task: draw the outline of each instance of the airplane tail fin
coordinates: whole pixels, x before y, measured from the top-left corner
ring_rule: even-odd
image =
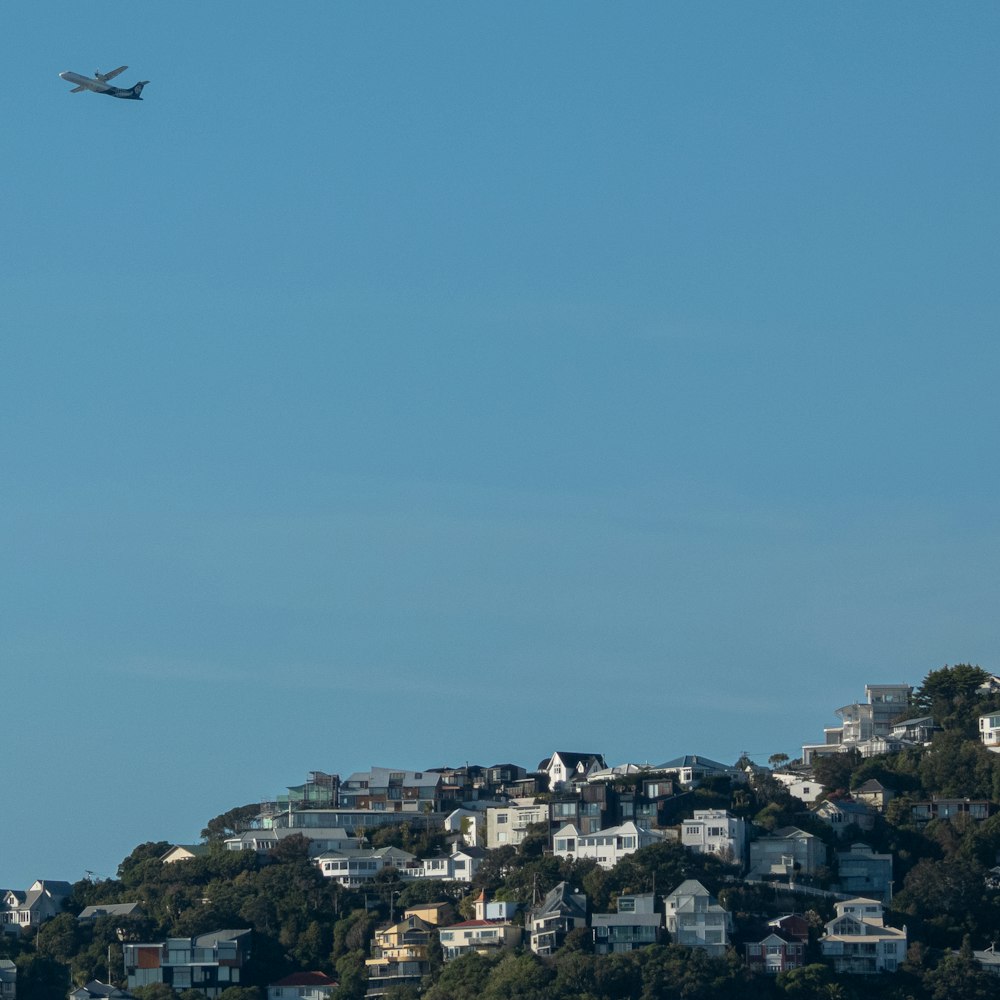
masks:
[[[141,99],[141,93],[145,85],[147,85],[149,81],[139,81],[131,88],[132,96],[136,99]]]

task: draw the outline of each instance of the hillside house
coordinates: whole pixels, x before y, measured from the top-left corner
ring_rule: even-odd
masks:
[[[448,961],[471,952],[491,954],[501,950],[515,948],[522,942],[522,928],[514,924],[512,919],[516,910],[516,904],[488,904],[484,889],[476,901],[474,919],[439,928],[439,936],[444,960]]]
[[[723,957],[730,943],[733,924],[732,915],[717,903],[702,884],[696,880],[686,880],[664,899],[666,928],[673,942],[706,951],[711,957]]]
[[[565,825],[553,835],[553,854],[568,860],[595,860],[603,869],[611,869],[623,858],[646,846],[664,841],[667,837],[666,833],[640,826],[633,822],[587,834],[582,833],[572,824]]]
[[[591,921],[595,953],[599,955],[627,952],[660,942],[664,926],[662,915],[656,912],[654,893],[640,894],[623,894],[617,898],[617,912],[592,914]]]
[[[571,888],[564,880],[556,885],[546,896],[540,905],[530,910],[527,916],[527,928],[529,935],[529,948],[536,954],[544,956],[553,954],[564,942],[567,934],[573,929],[587,926],[587,896]]]
[[[826,861],[826,846],[820,838],[796,827],[785,827],[751,842],[749,846],[749,876],[758,878],[777,877],[791,881],[800,875],[813,875]]]
[[[319,971],[304,971],[294,973],[267,986],[267,1000],[329,1000],[338,984],[334,979]]]
[[[556,751],[552,756],[541,761],[536,769],[538,773],[548,777],[548,791],[560,791],[570,786],[573,781],[585,781],[591,773],[608,768],[603,755],[596,753],[589,753]]]
[[[709,853],[717,855],[727,862],[742,865],[747,857],[748,825],[743,819],[731,815],[726,810],[715,809],[695,810],[692,818],[683,821],[681,825],[681,844],[696,853]]]
[[[160,944],[128,943],[123,944],[128,989],[162,983],[179,992],[195,988],[211,1000],[216,1000],[226,988],[241,985],[244,968],[250,957],[252,929],[221,930],[188,938],[170,938]]]
[[[907,932],[884,924],[882,901],[860,897],[835,903],[836,917],[826,924],[824,935],[819,940],[820,952],[832,965],[835,972],[868,975],[883,972],[894,972],[905,959],[907,944]]]
[[[0,891],[0,927],[4,932],[18,934],[23,928],[36,927],[44,921],[64,911],[64,905],[73,890],[69,882],[55,880],[35,880],[27,890],[10,890]]]

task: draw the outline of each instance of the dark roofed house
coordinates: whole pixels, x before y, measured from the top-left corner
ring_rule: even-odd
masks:
[[[550,955],[560,947],[569,931],[579,927],[587,927],[587,896],[573,889],[564,881],[555,886],[546,896],[542,903],[529,912],[527,924],[530,934],[530,949],[538,955]]]

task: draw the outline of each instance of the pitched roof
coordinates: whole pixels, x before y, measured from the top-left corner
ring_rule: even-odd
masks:
[[[567,882],[563,881],[556,885],[546,896],[540,905],[531,911],[530,918],[535,919],[555,913],[586,918],[587,904],[587,897],[578,891],[572,890]]]
[[[666,762],[657,766],[657,770],[698,767],[708,770],[723,770],[728,771],[735,770],[731,766],[718,762],[706,757],[697,755],[684,755]]]
[[[81,920],[95,919],[104,915],[123,916],[136,916],[141,913],[138,902],[128,902],[124,903],[108,903],[86,906],[76,919]]]
[[[220,942],[234,941],[252,933],[252,928],[246,928],[242,929],[225,929],[198,935],[192,939],[197,947],[213,947]]]

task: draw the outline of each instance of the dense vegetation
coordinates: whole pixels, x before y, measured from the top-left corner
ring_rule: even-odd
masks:
[[[18,963],[18,1000],[58,1000],[69,987],[94,978],[122,982],[122,940],[156,941],[226,928],[252,927],[255,933],[251,964],[242,987],[226,990],[221,1000],[262,1000],[262,987],[296,970],[317,969],[334,975],[340,982],[336,1000],[358,1000],[366,990],[364,964],[375,926],[417,902],[450,899],[466,917],[478,889],[526,904],[564,879],[582,888],[595,911],[609,910],[621,892],[668,892],[686,878],[698,878],[734,914],[738,940],[769,917],[795,909],[806,914],[818,936],[833,907],[824,896],[793,897],[787,889],[743,883],[718,857],[693,855],[672,842],[645,848],[606,872],[590,862],[566,862],[545,853],[547,838],[540,832],[519,847],[492,851],[472,888],[453,883],[401,882],[393,870],[384,871],[364,893],[347,890],[318,873],[303,838],[285,839],[268,858],[223,849],[222,838],[244,827],[252,807],[237,807],[208,822],[202,834],[211,848],[205,856],[165,866],[159,859],[170,845],[160,841],[140,845],[121,863],[116,880],[76,882],[68,911],[18,938],[0,935],[0,955]],[[490,958],[474,955],[443,965],[438,954],[422,995],[428,1000],[544,998],[548,1000],[691,1000],[729,998],[948,1000],[997,996],[1000,983],[979,969],[971,954],[1000,938],[1000,890],[991,888],[987,873],[1000,861],[1000,813],[980,822],[962,818],[916,824],[909,806],[933,795],[1000,801],[1000,756],[981,747],[976,734],[976,716],[1000,706],[997,696],[978,690],[988,675],[974,667],[959,666],[930,672],[916,695],[913,710],[933,715],[943,726],[931,746],[865,760],[851,753],[820,759],[815,774],[833,796],[844,796],[872,777],[900,792],[869,833],[853,828],[843,843],[862,842],[894,855],[896,894],[886,922],[908,928],[910,946],[907,964],[895,974],[866,979],[833,976],[812,941],[808,966],[770,979],[750,974],[735,950],[722,960],[670,943],[623,955],[595,956],[587,932],[573,932],[556,955],[543,961],[525,950]],[[834,843],[834,835],[766,775],[744,788],[715,781],[685,797],[678,819],[697,808],[721,805],[769,830],[793,823]],[[86,905],[138,900],[145,916],[126,924],[110,915],[82,925],[75,917]],[[425,854],[439,844],[433,833],[405,827],[384,829],[374,836],[376,845],[392,843]],[[174,994],[163,986],[137,991],[143,1000],[172,1000]],[[820,887],[836,881],[832,865],[812,879]],[[179,1000],[204,1000],[200,993],[188,990]],[[407,1000],[415,993],[402,987],[393,1000]]]

